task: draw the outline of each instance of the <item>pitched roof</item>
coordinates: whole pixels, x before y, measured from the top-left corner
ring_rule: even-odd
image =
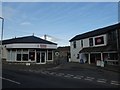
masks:
[[[117,24],[116,24],[102,28],[88,32],[81,34],[77,35],[70,40],[69,39],[70,42],[76,40],[78,40],[86,38],[95,36],[107,33],[107,32],[120,28],[120,23],[119,23]]]
[[[7,44],[18,43],[39,43],[48,44],[52,44],[56,45],[58,44],[45,40],[35,36],[26,36],[24,37],[15,38],[11,39],[3,40],[3,44]]]

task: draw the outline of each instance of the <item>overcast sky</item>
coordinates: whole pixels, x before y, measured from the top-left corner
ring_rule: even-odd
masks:
[[[80,34],[103,27],[118,23],[118,3],[116,2],[71,2],[30,2],[32,3],[28,2],[3,2],[2,7],[2,12],[4,19],[5,17],[4,32],[4,39],[17,37],[28,36],[33,34],[33,32],[35,36],[41,37],[45,34],[46,34],[52,37],[52,39],[48,39],[58,43],[58,46],[64,46],[69,45],[69,40],[75,36],[75,35]]]

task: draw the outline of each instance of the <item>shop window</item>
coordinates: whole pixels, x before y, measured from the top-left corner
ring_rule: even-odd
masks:
[[[48,60],[52,60],[52,51],[48,51]]]
[[[93,46],[93,38],[89,38],[89,46]]]
[[[28,50],[23,50],[23,54],[22,59],[24,61],[28,61]]]
[[[73,47],[76,48],[76,41],[73,42]]]
[[[118,60],[118,54],[116,53],[109,53],[108,55],[108,59],[111,60]]]
[[[23,61],[28,61],[28,54],[23,54]]]
[[[29,55],[29,59],[32,61],[36,60],[35,59],[35,52],[31,52],[30,50]]]
[[[22,58],[21,51],[21,50],[17,50],[17,61],[21,61],[21,56]]]
[[[11,53],[11,60],[14,61],[15,61],[16,57],[16,50],[12,50]]]
[[[21,61],[21,54],[17,54],[17,61]]]
[[[11,50],[8,50],[7,55],[7,59],[10,60],[11,60]]]

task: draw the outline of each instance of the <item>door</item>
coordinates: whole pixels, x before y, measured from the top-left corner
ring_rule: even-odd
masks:
[[[41,64],[45,64],[46,62],[46,53],[45,52],[41,52]]]
[[[39,63],[40,63],[40,52],[36,52],[36,62]]]

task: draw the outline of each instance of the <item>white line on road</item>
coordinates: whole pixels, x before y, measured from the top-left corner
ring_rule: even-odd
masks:
[[[98,79],[97,82],[106,83],[107,80],[105,79]]]
[[[120,85],[120,82],[116,81],[111,81],[111,84],[118,85]]]
[[[57,73],[54,72],[50,72],[47,74],[53,75]]]
[[[78,76],[75,76],[72,78],[81,79],[85,76],[76,75]]]
[[[56,74],[56,76],[62,76],[66,74],[63,73],[60,73]]]
[[[21,83],[13,80],[2,77],[0,77],[0,79],[6,80],[17,84],[21,84]]]
[[[90,77],[86,77],[84,80],[92,81],[92,80],[96,78]]]

